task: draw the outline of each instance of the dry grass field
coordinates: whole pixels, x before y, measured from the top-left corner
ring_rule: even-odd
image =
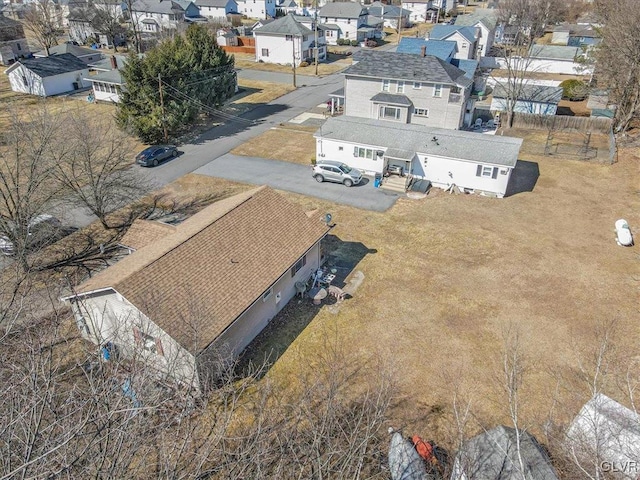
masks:
[[[255,61],[255,55],[251,54],[237,53],[233,53],[235,60],[235,68],[285,73],[292,73],[291,66],[267,63],[260,63]],[[329,54],[328,62],[319,62],[318,67],[318,74],[320,76],[333,74],[351,65],[351,58]],[[315,75],[315,66],[312,64],[305,67],[297,67],[295,72],[299,75]]]
[[[268,131],[260,135],[237,147],[229,152],[237,155],[254,156],[271,159],[287,161],[307,165],[311,164],[311,157],[315,158],[316,143],[312,133],[318,129],[315,127],[296,126],[292,124],[284,124]],[[265,150],[265,145],[270,146]]]
[[[503,332],[510,325],[519,331],[529,367],[523,391],[523,422],[538,433],[552,407],[561,421],[576,413],[580,403],[588,398],[586,390],[575,389],[576,396],[558,387],[557,374],[571,374],[586,351],[595,347],[594,331],[602,321],[617,321],[618,350],[628,359],[637,356],[638,279],[640,275],[638,247],[621,248],[614,241],[613,222],[624,216],[633,228],[640,224],[638,186],[638,152],[621,152],[619,163],[610,166],[540,156],[537,136],[526,136],[521,159],[536,163],[540,173],[534,190],[500,200],[470,195],[449,195],[437,190],[422,200],[401,199],[386,213],[367,212],[285,192],[285,196],[307,208],[331,213],[336,224],[331,233],[346,251],[366,252],[353,269],[364,274],[364,280],[351,299],[346,300],[338,310],[326,305],[319,309],[294,302],[284,311],[285,324],[294,312],[305,312],[292,343],[266,339],[264,344],[280,344],[284,350],[268,374],[274,378],[286,380],[312,362],[318,352],[326,348],[327,337],[370,360],[395,367],[399,389],[389,423],[430,438],[441,439],[450,424],[448,417],[455,389],[471,399],[474,424],[492,425],[506,421],[506,406],[496,381]],[[183,193],[194,180],[200,193],[230,187],[225,181],[188,176],[177,184]],[[606,392],[615,397],[619,392],[613,389]],[[275,329],[270,335],[287,335]]]

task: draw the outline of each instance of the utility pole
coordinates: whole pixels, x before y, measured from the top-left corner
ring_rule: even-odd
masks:
[[[165,111],[163,95],[161,76],[162,75],[158,74],[159,90],[160,97],[161,113],[161,121],[163,130],[164,144],[168,143],[168,137],[165,119]],[[294,84],[295,86],[295,79]]]
[[[292,44],[292,58],[293,78],[293,87],[295,88],[297,87],[296,82],[296,66],[295,45],[295,38],[297,38],[293,35],[291,36]]]
[[[315,72],[315,76],[318,76],[318,0],[315,0],[314,9],[315,10],[314,17],[314,56]]]

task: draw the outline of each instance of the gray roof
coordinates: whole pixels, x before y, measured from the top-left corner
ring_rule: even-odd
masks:
[[[480,133],[428,127],[414,124],[409,124],[347,116],[331,117],[325,123],[314,135],[315,137],[343,141],[349,143],[372,146],[378,149],[412,150],[419,153],[452,158],[475,163],[514,167],[518,157],[522,139],[504,136],[484,135]],[[428,141],[435,136],[439,142]]]
[[[366,8],[361,5],[360,3],[350,2],[330,2],[321,8],[318,14],[320,17],[343,18],[357,18],[366,13]]]
[[[524,477],[539,480],[558,480],[557,474],[551,465],[548,456],[533,436],[524,431],[520,431],[520,447],[519,452],[526,471],[521,473],[520,461],[518,457],[515,428],[500,426],[476,436],[464,443],[456,458],[456,464],[455,471],[457,466],[466,473],[465,478],[507,480],[520,480]]]
[[[580,51],[579,47],[548,45],[540,45],[536,44],[531,46],[530,53],[531,57],[538,58],[562,60],[567,60],[572,61],[579,55]]]
[[[278,35],[282,36],[287,35],[308,35],[314,32],[294,19],[293,15],[288,14],[255,30],[255,34],[263,34]]]
[[[597,394],[590,401],[586,403],[573,421],[567,432],[568,443],[579,456],[586,455],[592,458],[596,453],[601,460],[610,462],[619,465],[629,461],[637,461],[640,456],[640,415],[603,394]]]
[[[383,103],[396,105],[407,106],[411,106],[412,104],[411,100],[407,96],[400,94],[392,94],[384,92],[379,92],[370,99],[373,103]]]
[[[94,49],[91,49],[68,43],[52,46],[49,50],[49,55],[56,55],[67,54],[67,53],[79,58],[80,57],[94,55],[99,56],[103,55],[100,52]],[[35,51],[34,56],[41,57],[47,56],[45,49],[40,51],[36,52]]]
[[[100,70],[105,71],[112,70],[111,57],[115,57],[116,61],[117,68],[122,68],[127,63],[128,59],[128,55],[112,54],[103,59],[99,61],[90,63],[88,66],[96,70]],[[145,54],[137,54],[139,58],[143,58]]]
[[[479,23],[481,23],[490,30],[495,29],[497,22],[497,15],[494,10],[484,9],[477,9],[474,13],[470,14],[458,15],[455,21],[455,25],[462,26],[473,26]]]
[[[98,74],[85,77],[85,81],[86,80],[93,82],[101,81],[102,82],[121,85],[125,83],[121,74],[120,70],[111,70],[98,73]]]
[[[474,82],[465,76],[465,72],[441,59],[434,56],[427,56],[423,57],[419,55],[370,50],[361,50],[354,56],[354,64],[344,71],[345,75],[359,76],[379,78],[397,79],[416,82],[426,82],[458,85],[466,88]]]
[[[400,16],[409,17],[412,11],[401,8],[397,6],[391,5],[385,5],[378,1],[376,1],[366,8],[368,12],[371,15],[383,18],[384,19],[398,19]]]
[[[86,70],[87,66],[84,62],[73,55],[68,53],[46,57],[37,57],[19,60],[15,65],[21,64],[42,78],[49,77],[66,73]],[[8,73],[16,67],[12,66],[5,72]]]
[[[210,7],[225,8],[229,0],[195,0],[196,1],[194,3],[198,6],[205,6]]]
[[[558,104],[562,98],[563,92],[563,88],[540,85],[526,84],[528,85],[522,85],[517,96],[517,100],[542,103]],[[507,90],[503,84],[497,83],[492,94],[494,98],[507,98]]]
[[[154,13],[171,15],[169,14],[184,13],[185,9],[177,2],[170,0],[136,0],[132,6],[132,11]]]

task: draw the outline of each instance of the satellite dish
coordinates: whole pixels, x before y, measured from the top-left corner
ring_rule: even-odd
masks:
[[[330,213],[326,213],[328,214],[325,214],[325,222],[328,226],[330,224],[332,219],[332,215]]]

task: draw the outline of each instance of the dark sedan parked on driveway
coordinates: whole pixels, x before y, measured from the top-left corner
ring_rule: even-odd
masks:
[[[177,147],[173,145],[155,145],[147,148],[141,152],[136,156],[136,163],[144,167],[156,166],[161,162],[168,158],[177,156],[178,152]]]

